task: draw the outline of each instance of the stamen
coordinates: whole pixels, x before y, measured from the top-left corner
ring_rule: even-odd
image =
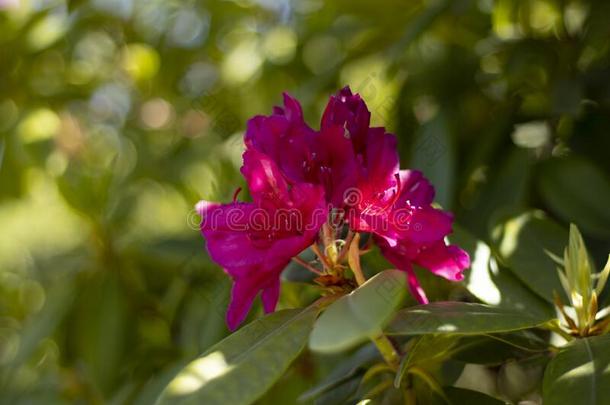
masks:
[[[316,243],[315,243],[311,245],[311,247],[314,252],[318,257],[322,263],[326,271],[331,272],[332,268],[327,258],[320,250]]]
[[[352,230],[349,230],[348,234],[338,257],[337,260],[338,263],[341,263],[347,254],[355,234]]]
[[[309,263],[297,256],[296,256],[292,258],[292,260],[306,268],[308,270],[320,276],[321,276],[325,274],[314,267]]]

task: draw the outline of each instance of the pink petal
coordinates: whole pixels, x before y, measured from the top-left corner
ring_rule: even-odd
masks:
[[[274,161],[266,155],[255,150],[247,150],[243,155],[243,159],[244,163],[241,170],[247,182],[254,201],[258,203],[264,200],[273,203],[280,203],[288,199],[288,186],[282,174]]]
[[[231,299],[228,308],[227,307],[226,321],[229,330],[234,331],[243,321],[246,317],[258,292],[257,286],[250,285],[246,279],[242,280],[236,280],[233,285],[231,292]]]
[[[414,170],[400,170],[401,194],[398,200],[400,204],[407,204],[411,206],[428,206],[433,202],[435,193],[434,187],[430,183],[423,175],[420,171]]]
[[[366,139],[370,121],[370,113],[365,103],[358,94],[353,94],[347,85],[335,95],[331,96],[323,115],[321,122],[321,128],[326,129],[333,125],[337,125],[345,128],[349,131],[355,152],[359,154],[363,152],[366,144]]]
[[[261,297],[263,304],[263,308],[265,313],[269,313],[274,312],[278,302],[279,298],[280,284],[279,278],[272,282],[270,286],[266,287],[262,292]]]
[[[469,254],[453,244],[448,246],[442,241],[440,241],[427,248],[423,248],[415,259],[416,264],[428,269],[435,274],[452,281],[459,281],[463,279],[463,270],[470,266]]]
[[[262,265],[264,261],[263,249],[269,246],[269,242],[259,243],[254,243],[248,232],[253,215],[252,214],[256,208],[255,204],[249,203],[234,203],[221,205],[207,202],[200,202],[198,206],[202,215],[201,231],[206,240],[206,247],[211,258],[225,269],[233,278],[246,276],[250,270]]]
[[[303,115],[302,108],[298,100],[292,97],[287,93],[283,93],[283,99],[285,108],[284,109],[284,113],[288,120],[292,122],[301,123],[303,122]]]
[[[425,293],[420,284],[412,267],[412,258],[416,256],[418,249],[416,247],[402,243],[395,246],[391,246],[384,240],[379,237],[374,237],[383,255],[395,266],[400,270],[405,271],[407,274],[408,285],[411,293],[418,302],[424,304],[429,303]]]
[[[265,173],[259,175],[266,180],[259,183],[265,185],[257,188],[258,170],[266,171],[265,160],[261,158],[259,166],[254,161],[246,171],[251,175],[258,195],[259,203],[242,203],[220,204],[203,201],[196,206],[202,217],[201,230],[207,242],[207,247],[210,257],[222,266],[234,281],[231,301],[227,314],[227,324],[233,330],[242,322],[250,308],[255,297],[262,291],[263,306],[267,312],[274,310],[279,296],[279,276],[290,260],[301,252],[314,241],[319,230],[326,219],[324,192],[321,187],[310,184],[297,184],[277,195],[273,186],[268,192],[269,183],[273,183],[273,174],[270,180]],[[265,220],[262,225],[257,221],[261,216]],[[275,199],[271,205],[267,198]],[[276,196],[282,194],[281,199]]]
[[[327,198],[334,206],[342,206],[346,190],[355,187],[356,183],[358,167],[357,161],[351,143],[350,139],[345,137],[345,131],[343,127],[334,125],[321,131],[314,152],[316,157],[314,162],[316,174],[317,183],[323,185],[327,194]]]
[[[307,181],[307,164],[311,159],[311,145],[317,134],[303,120],[301,107],[296,100],[285,94],[284,96],[285,108],[275,107],[273,115],[269,116],[257,116],[249,120],[244,138],[245,144],[248,150],[255,150],[266,155],[276,163],[288,180],[295,182]]]
[[[429,207],[410,210],[406,209],[402,212],[399,210],[393,212],[391,223],[395,226],[398,233],[406,239],[419,244],[431,243],[442,239],[452,231],[452,225],[453,217],[450,213]]]
[[[421,304],[428,304],[429,301],[423,289],[420,284],[412,267],[410,266],[406,267],[408,285],[411,292],[415,299]]]
[[[368,133],[366,149],[364,155],[367,174],[371,182],[381,182],[379,187],[384,186],[385,188],[396,185],[396,174],[399,173],[399,158],[397,150],[397,138],[392,134],[386,133],[384,128],[370,128]]]

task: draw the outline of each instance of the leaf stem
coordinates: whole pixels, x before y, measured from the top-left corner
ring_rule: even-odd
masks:
[[[394,371],[398,370],[400,363],[400,356],[394,345],[385,334],[381,333],[380,334],[370,338],[375,345],[389,367],[391,367]]]
[[[409,369],[409,373],[417,376],[425,382],[431,389],[433,391],[443,399],[446,404],[450,404],[451,403],[446,396],[442,388],[436,379],[429,374],[418,366],[413,366]]]

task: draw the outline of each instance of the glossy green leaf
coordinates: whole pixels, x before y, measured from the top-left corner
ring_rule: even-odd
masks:
[[[396,270],[387,270],[376,275],[351,293],[342,297],[328,307],[316,322],[310,338],[309,345],[312,350],[320,352],[336,352],[345,350],[358,344],[372,336],[377,335],[400,303],[406,290],[406,277],[403,272]]]
[[[314,401],[314,405],[342,405],[349,403],[349,399],[355,395],[361,383],[361,376],[356,376],[342,383],[334,388],[334,389],[324,393]]]
[[[485,304],[519,310],[526,310],[531,313],[553,316],[554,312],[551,304],[536,294],[514,275],[512,271],[500,265],[488,244],[478,239],[461,227],[455,225],[454,232],[448,237],[451,243],[456,244],[469,253],[471,260],[471,266],[465,273],[464,283],[469,292]]]
[[[442,377],[442,365],[451,364],[445,361],[450,358],[455,351],[459,338],[457,335],[427,334],[416,338],[410,341],[406,349],[406,354],[403,358],[394,379],[394,386],[397,388],[401,386],[402,382],[406,375],[412,367],[417,366],[429,373],[434,374],[438,377]]]
[[[576,339],[566,346],[551,360],[546,369],[543,384],[543,397],[545,405],[561,405],[568,404],[591,405],[604,405],[608,403],[610,392],[610,335]]]
[[[218,404],[227,405],[250,404],[268,390],[283,374],[304,347],[318,311],[317,307],[313,306],[303,310],[288,310],[280,311],[254,321],[223,340],[184,368],[168,385],[156,404],[204,404],[209,405]]]
[[[553,302],[553,291],[564,293],[558,276],[556,265],[546,252],[550,252],[555,255],[561,256],[568,241],[568,232],[562,227],[549,219],[541,211],[530,211],[510,218],[501,224],[494,232],[498,252],[503,262],[532,290],[549,302]]]
[[[540,192],[547,206],[567,222],[573,222],[586,233],[602,238],[610,237],[610,212],[607,207],[610,200],[610,180],[592,163],[586,160],[568,158],[570,159],[554,159],[547,162],[542,166],[539,179],[539,186]]]
[[[445,394],[449,401],[450,405],[474,405],[472,404],[481,405],[505,405],[504,401],[498,399],[477,391],[454,387],[444,387]]]
[[[378,350],[374,345],[370,344],[362,347],[347,359],[338,364],[325,378],[316,385],[305,392],[299,397],[299,402],[305,402],[320,396],[351,379],[360,373],[364,373],[365,366],[369,365],[380,357]]]
[[[393,335],[417,335],[430,333],[451,334],[466,334],[497,333],[532,328],[542,324],[551,318],[535,316],[526,312],[480,304],[457,302],[435,302],[428,304],[404,309],[398,312],[388,327],[387,332]]]
[[[530,330],[524,330],[505,334],[500,334],[470,335],[462,337],[459,344],[459,349],[453,357],[455,359],[467,363],[495,366],[499,365],[508,360],[517,358],[527,355],[533,355],[537,353],[542,353],[548,351],[548,343]]]
[[[187,364],[189,363],[185,361],[180,361],[175,364],[173,364],[160,372],[148,381],[139,391],[136,397],[132,400],[133,405],[145,405],[154,404],[157,399],[160,396],[164,389]]]

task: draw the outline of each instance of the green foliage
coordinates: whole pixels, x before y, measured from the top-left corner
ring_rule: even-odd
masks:
[[[284,310],[256,320],[212,347],[205,353],[189,364],[171,381],[158,400],[157,404],[250,404],[269,389],[272,384],[281,376],[304,347],[316,316],[318,309],[313,306],[304,310]]]
[[[338,299],[327,308],[316,322],[309,343],[309,348],[317,352],[339,352],[350,348],[372,337],[378,336],[387,322],[401,302],[406,290],[406,276],[403,272],[396,270],[388,270],[377,274],[360,287],[351,293]]]
[[[545,371],[543,391],[545,404],[556,405],[554,404],[576,403],[587,405],[601,405],[607,402],[607,394],[610,381],[610,335],[575,340],[560,351],[551,361]]]
[[[539,182],[541,194],[551,210],[566,221],[574,222],[586,232],[601,238],[610,238],[610,216],[608,212],[606,203],[610,197],[610,185],[607,179],[599,169],[588,161],[583,159],[552,159],[545,163],[541,171]],[[586,183],[582,179],[587,179]]]
[[[528,313],[553,316],[554,312],[551,305],[533,291],[516,276],[514,271],[507,267],[499,265],[499,255],[484,241],[479,240],[462,228],[456,227],[453,234],[449,236],[450,241],[462,247],[470,254],[471,262],[471,268],[466,274],[465,286],[470,293],[479,300],[487,304],[522,311],[527,309]]]
[[[398,312],[387,329],[387,333],[393,335],[416,335],[432,333],[441,334],[477,334],[500,333],[537,327],[550,320],[550,318],[538,318],[530,314],[499,307],[493,307],[480,304],[453,302],[437,302],[426,305],[407,308]]]
[[[258,356],[252,364],[239,356],[233,373],[273,366],[274,373],[254,372],[253,385],[233,384],[229,374],[213,381],[262,404],[293,403],[311,387],[303,402],[344,404],[364,399],[389,403],[418,398],[420,403],[496,403],[498,398],[550,403],[602,403],[607,385],[607,336],[572,337],[563,315],[546,326],[554,331],[535,329],[495,334],[555,317],[553,292],[566,304],[579,304],[564,289],[550,253],[562,258],[571,222],[579,227],[588,257],[592,288],[609,252],[610,89],[609,4],[607,0],[386,1],[244,1],[200,2],[51,0],[47,1],[0,0],[0,335],[0,403],[20,404],[117,403],[152,404],[180,370],[214,346],[228,344],[224,315],[230,287],[227,277],[206,255],[192,207],[200,199],[230,201],[235,189],[243,185],[239,172],[243,129],[250,116],[269,113],[285,90],[298,97],[313,128],[329,95],[348,83],[369,104],[374,125],[385,125],[397,135],[403,165],[425,171],[437,188],[437,202],[454,212],[456,225],[450,240],[468,250],[474,263],[462,283],[449,283],[421,269],[415,269],[433,301],[471,301],[493,306],[493,318],[444,311],[423,324],[435,331],[452,323],[477,335],[429,334],[413,336],[415,325],[390,338],[402,359],[420,375],[405,371],[399,389],[394,388],[395,370],[363,375],[384,361],[373,346],[324,355],[302,350],[315,317],[308,312],[308,323],[289,323],[294,311],[281,312],[240,330],[241,348]],[[364,317],[353,329],[354,311],[324,312],[318,322],[328,323],[324,347],[346,347],[385,325],[381,318],[394,314],[393,301],[383,308],[372,294],[357,305],[379,318]],[[301,283],[311,280],[292,267],[285,275],[279,308],[306,308],[319,294]],[[259,351],[245,329],[280,317],[294,334],[296,344],[272,338]],[[523,394],[502,380],[520,381],[525,363],[539,359],[550,362],[541,388]],[[607,332],[609,293],[599,290],[597,308],[594,333]],[[369,276],[390,267],[375,250],[363,257],[364,273]],[[447,378],[445,367],[459,370],[460,378]],[[402,301],[409,316],[413,300]],[[263,312],[257,307],[250,317],[259,318]]]
[[[497,249],[500,257],[527,286],[549,302],[553,302],[553,291],[562,291],[561,284],[558,277],[555,264],[546,252],[559,255],[565,245],[568,234],[561,226],[548,219],[541,212],[529,212],[510,218],[501,224],[495,232]]]
[[[448,387],[446,390],[446,394],[450,404],[459,405],[473,404],[482,405],[501,405],[505,404],[505,402],[484,394],[476,391],[453,387]]]

